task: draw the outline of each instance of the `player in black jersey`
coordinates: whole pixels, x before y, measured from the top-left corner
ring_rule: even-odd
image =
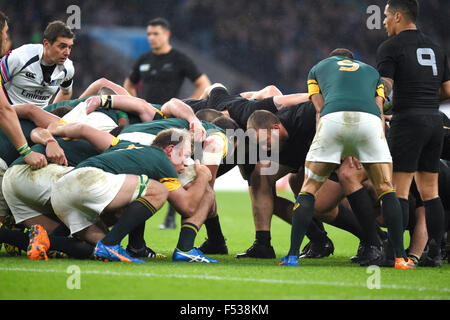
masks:
[[[138,58],[129,77],[125,81],[124,88],[134,96],[136,96],[136,88],[139,82],[142,81],[142,97],[148,101],[155,103],[162,104],[174,97],[178,97],[179,92],[185,78],[187,78],[192,81],[196,88],[192,96],[194,98],[199,98],[205,88],[210,85],[210,81],[206,74],[202,74],[190,58],[170,45],[170,25],[168,21],[162,18],[156,18],[148,22],[147,31],[148,40],[152,50]]]
[[[386,96],[393,88],[393,93],[391,130],[388,141],[393,159],[393,179],[397,194],[402,206],[404,227],[408,223],[408,198],[411,182],[414,176],[420,194],[424,202],[430,249],[429,255],[436,261],[435,265],[440,265],[439,245],[443,234],[443,222],[444,216],[443,207],[438,192],[438,179],[439,161],[443,140],[442,120],[438,110],[440,98],[444,98],[450,96],[450,74],[447,58],[443,50],[419,30],[416,25],[416,20],[418,13],[418,2],[414,0],[389,0],[384,11],[385,16],[384,23],[389,39],[383,42],[377,50],[377,68],[385,84]]]

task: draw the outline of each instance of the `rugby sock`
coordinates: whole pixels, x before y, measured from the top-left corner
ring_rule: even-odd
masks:
[[[143,198],[138,198],[129,204],[109,233],[105,236],[102,242],[104,245],[109,246],[120,244],[127,234],[133,231],[137,227],[153,216],[153,214],[157,211],[152,204]]]
[[[395,191],[391,190],[384,193],[379,197],[381,206],[381,212],[386,225],[388,230],[388,239],[393,248],[395,255],[395,257],[399,258],[401,257],[406,258],[406,253],[404,249],[403,236],[403,227],[401,207],[400,203],[396,195]]]
[[[425,209],[426,227],[427,225],[428,236],[429,240],[434,239],[438,245],[440,244],[444,233],[444,225],[445,221],[444,214],[444,210],[440,197],[434,199],[423,202]]]
[[[71,257],[78,259],[87,259],[91,258],[95,248],[95,246],[83,241],[73,238],[62,236],[55,236],[51,234],[47,237],[49,237],[50,245],[49,250],[54,250],[59,251],[65,253]]]
[[[140,249],[145,247],[146,243],[144,237],[145,227],[145,223],[146,222],[142,223],[138,226],[131,232],[129,234],[128,241],[129,239],[128,245],[132,247],[133,248]]]
[[[356,236],[357,238],[361,239],[363,234],[361,226],[356,218],[354,213],[350,210],[344,206],[340,204],[338,207],[338,213],[334,221],[330,222],[329,224],[349,232]]]
[[[313,195],[305,192],[301,192],[297,198],[296,202],[294,206],[292,223],[291,234],[291,243],[288,255],[291,256],[299,256],[300,247],[307,229],[311,223],[313,217],[314,211],[314,207],[315,199]]]
[[[327,239],[327,233],[324,229],[322,223],[313,218],[306,232],[306,236],[313,242],[324,243]]]
[[[406,230],[408,226],[409,222],[409,213],[410,215],[409,208],[409,200],[407,199],[402,198],[398,198],[401,206],[402,211],[403,225],[404,230]]]
[[[64,223],[60,223],[51,233],[51,235],[58,236],[69,236],[70,234],[70,230]]]
[[[222,232],[219,219],[219,218],[218,214],[217,216],[210,218],[205,221],[205,225],[207,233],[208,239],[209,240],[213,243],[217,244],[221,244],[225,242],[225,239]]]
[[[0,228],[0,243],[6,243],[17,247],[22,250],[26,251],[29,244],[29,239],[28,234],[20,230],[10,230],[3,226],[3,227]]]
[[[374,210],[372,204],[372,200],[366,188],[362,187],[362,188],[354,192],[347,196],[348,201],[361,227],[361,240],[369,245],[380,246],[381,244],[378,237],[376,228],[377,228]]]
[[[183,223],[181,227],[180,233],[179,240],[177,244],[177,249],[181,251],[187,252],[193,249],[196,236],[198,232],[199,228],[195,225],[191,223]]]
[[[271,245],[271,235],[270,231],[262,230],[258,230],[260,231],[256,231],[256,241],[257,243],[262,245],[269,246]]]

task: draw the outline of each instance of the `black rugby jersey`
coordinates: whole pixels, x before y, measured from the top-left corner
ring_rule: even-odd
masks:
[[[381,76],[394,79],[393,98],[393,112],[424,111],[437,112],[439,105],[439,88],[443,82],[450,80],[450,74],[448,64],[447,57],[443,50],[428,37],[418,30],[406,30],[388,39],[381,44],[377,51],[377,68]]]

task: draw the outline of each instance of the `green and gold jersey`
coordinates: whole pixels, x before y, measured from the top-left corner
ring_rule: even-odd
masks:
[[[156,110],[153,120],[157,120],[166,119],[166,117],[161,111],[162,105],[158,104],[151,104]],[[128,114],[129,118],[130,124],[134,124],[141,123],[139,116],[132,114]]]
[[[20,156],[19,152],[16,149],[6,134],[0,128],[0,158],[4,160],[8,166]],[[34,143],[31,140],[30,135],[31,131],[36,127],[34,123],[30,121],[26,120],[19,120],[24,135],[28,143],[31,147]]]
[[[315,94],[322,93],[325,102],[321,112],[321,116],[329,113],[341,111],[354,111],[365,112],[380,116],[381,114],[380,110],[374,99],[377,95],[384,98],[384,87],[379,74],[376,69],[362,62],[341,56],[335,56],[322,60],[311,69],[308,76],[308,92],[310,97]]]
[[[74,167],[83,161],[91,157],[95,156],[99,154],[96,150],[88,140],[80,139],[58,138],[56,140],[61,148],[63,149],[69,166]],[[46,146],[39,144],[37,144],[30,148],[34,151],[41,153],[45,155],[46,153]],[[10,165],[26,164],[22,156],[15,161]],[[48,163],[50,163],[49,159],[47,158]]]
[[[124,141],[120,141],[116,146],[112,147],[107,151],[97,156],[89,158],[76,166],[76,168],[87,167],[95,167],[107,172],[115,174],[123,174],[146,175],[150,178],[158,181],[165,185],[169,191],[177,190],[181,185],[178,179],[178,174],[164,151],[159,148],[151,146],[144,146]]]

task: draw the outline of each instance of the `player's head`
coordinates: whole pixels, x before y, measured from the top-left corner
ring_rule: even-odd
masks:
[[[220,111],[213,109],[208,109],[202,109],[196,112],[195,114],[198,119],[201,120],[209,122],[211,122],[217,118],[223,116],[223,115]]]
[[[354,54],[349,49],[343,48],[337,48],[330,52],[329,57],[338,56],[343,56],[350,59],[354,59]]]
[[[176,168],[177,173],[181,173],[188,164],[188,160],[192,153],[192,136],[190,132],[186,130],[171,128],[162,131],[158,133],[153,142],[152,145],[160,148],[164,150],[173,166]]]
[[[152,49],[152,51],[157,52],[165,49],[169,44],[170,34],[171,36],[170,26],[169,22],[163,18],[156,18],[149,21],[147,25],[147,38],[150,45]]]
[[[258,110],[253,113],[249,118],[247,122],[247,131],[250,135],[254,137],[263,150],[271,150],[273,147],[273,142],[278,141],[279,144],[286,140],[280,130],[282,126],[280,119],[274,114],[268,111],[264,110]]]
[[[411,25],[411,24],[415,25],[419,10],[419,5],[417,0],[388,0],[384,11],[385,17],[383,23],[389,37],[397,34],[401,32],[405,26]]]
[[[71,52],[74,41],[75,36],[71,29],[63,22],[58,20],[49,23],[45,30],[43,35],[44,55],[43,59],[46,63],[53,64],[64,64]]]
[[[8,49],[7,43],[8,41],[8,33],[7,35],[8,29],[8,18],[4,13],[0,11],[0,56],[4,55]]]
[[[103,88],[102,86],[98,92],[99,97],[100,96],[105,95],[117,95],[117,93],[111,88],[107,86],[103,86]]]

